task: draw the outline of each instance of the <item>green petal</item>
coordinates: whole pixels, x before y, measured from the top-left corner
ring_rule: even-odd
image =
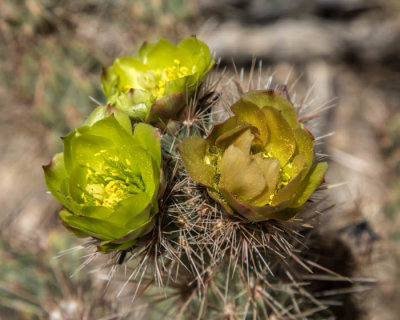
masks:
[[[183,96],[187,96],[191,95],[191,91],[190,93],[188,89],[188,81],[191,76],[187,76],[179,78],[178,78],[174,80],[167,81],[165,85],[165,95],[177,93],[183,93]]]
[[[197,79],[201,77],[202,73],[207,72],[213,64],[213,61],[210,61],[210,51],[207,45],[195,37],[190,37],[181,41],[178,45],[178,47],[183,49],[190,53],[192,61],[193,66],[192,73],[197,73]]]
[[[179,151],[185,166],[185,167],[192,179],[206,186],[210,187],[214,184],[215,174],[215,168],[211,165],[207,163],[207,156],[208,142],[196,136],[189,136],[183,140],[179,147]]]
[[[257,105],[246,101],[241,99],[235,103],[231,108],[232,112],[238,117],[238,123],[242,123],[245,122],[254,126],[259,130],[259,134],[256,136],[263,146],[267,143],[268,135],[268,123],[264,113],[260,109]]]
[[[61,192],[61,187],[62,183],[67,177],[67,173],[65,168],[64,159],[64,153],[57,153],[53,158],[51,162],[47,165],[43,166],[45,177],[45,181],[48,188],[52,195],[60,202],[66,207],[65,196]]]
[[[137,144],[141,146],[145,150],[149,153],[156,163],[159,169],[161,165],[161,155],[160,136],[156,129],[150,125],[142,123],[138,123],[135,127],[133,137]]]
[[[249,154],[244,153],[233,145],[232,145],[227,148],[222,157],[220,166],[221,174],[219,187],[226,190],[234,196],[238,201],[246,202],[259,196],[264,191],[267,186],[267,182],[265,181],[264,177],[260,172],[260,168],[255,160],[251,158]]]
[[[138,51],[137,58],[138,59],[143,63],[145,64],[148,62],[147,59],[148,54],[152,51],[157,44],[158,43],[152,43],[144,42]]]
[[[103,206],[86,206],[82,208],[82,215],[86,216],[87,217],[93,218],[101,220],[105,220],[115,222],[115,224],[121,226],[121,227],[125,224],[119,223],[114,219],[113,221],[113,210],[110,209]]]
[[[71,172],[70,176],[68,180],[69,184],[69,188],[68,189],[70,194],[74,201],[80,204],[83,204],[84,202],[82,198],[82,193],[86,190],[87,182],[87,175],[89,172],[89,168],[86,167],[81,165],[76,165],[71,171]]]
[[[144,192],[132,196],[120,202],[115,210],[113,218],[115,222],[117,222],[124,226],[128,229],[134,229],[140,226],[149,219],[151,206],[151,196]]]
[[[252,91],[245,93],[242,97],[243,100],[251,102],[255,104],[260,108],[266,107],[272,107],[277,110],[282,112],[282,115],[292,128],[298,128],[298,117],[295,109],[293,105],[286,99],[276,94],[275,94],[273,90],[261,90],[259,91]]]
[[[110,240],[117,239],[121,237],[129,231],[109,221],[94,218],[90,217],[82,216],[75,215],[65,210],[60,212],[60,218],[66,223],[73,228],[77,229],[90,235],[96,238],[104,240]]]
[[[139,53],[143,63],[147,64],[151,69],[161,69],[166,68],[172,66],[175,59],[179,60],[182,66],[191,67],[191,63],[190,54],[186,50],[177,47],[165,39],[162,39],[154,45],[145,49],[140,50]]]
[[[131,121],[129,117],[126,113],[118,111],[119,110],[114,110],[113,113],[114,117],[118,122],[122,128],[126,130],[126,132],[130,135],[132,135],[132,126]]]
[[[133,174],[140,176],[144,184],[144,188],[146,193],[151,196],[158,190],[159,180],[160,174],[160,170],[158,166],[149,153],[140,146],[135,144],[136,145],[131,145],[124,150],[125,156],[120,160],[125,162],[128,160],[131,164],[130,169],[133,170]],[[154,169],[157,168],[157,170]]]
[[[77,129],[68,134],[64,139],[64,160],[67,171],[69,171],[79,163],[84,166],[88,163],[92,166],[101,165],[103,161],[101,157],[96,156],[99,151],[105,150],[112,154],[122,153],[126,150],[132,147],[133,139],[132,135],[126,132],[113,115],[96,122],[91,126],[84,126]]]
[[[119,90],[127,92],[130,88],[136,89],[142,89],[138,81],[138,76],[143,73],[147,72],[150,68],[135,58],[129,57],[122,57],[116,59],[113,65],[114,72],[118,75],[119,83],[118,81]]]
[[[84,125],[88,126],[92,126],[94,123],[107,117],[112,113],[110,108],[106,106],[98,106],[100,107],[96,107],[90,114],[84,123]]]
[[[81,238],[90,237],[90,234],[89,234],[85,232],[75,228],[71,226],[65,222],[61,219],[60,220],[61,222],[64,227],[69,231],[73,233],[76,237]],[[61,217],[61,211],[67,211],[69,215],[70,214],[72,214],[66,210],[61,210],[59,214],[60,214]],[[64,216],[64,213],[63,214]]]
[[[88,164],[93,167],[99,167],[103,162],[102,158],[94,156],[101,150],[105,150],[109,151],[115,149],[115,144],[109,139],[102,137],[94,135],[84,134],[86,135],[82,135],[76,136],[69,140],[64,140],[65,160],[67,170],[72,171],[73,168],[78,165],[86,166]]]
[[[98,247],[98,251],[106,253],[107,252],[115,250],[124,250],[129,248],[134,245],[137,239],[138,238],[150,232],[154,227],[154,220],[149,220],[148,222],[138,228],[134,230],[129,231],[127,234],[120,238],[115,240],[103,241]]]
[[[203,42],[199,40],[195,37],[188,37],[188,38],[181,40],[177,46],[178,47],[184,49],[190,53],[191,54],[199,56],[204,57],[205,61],[210,59],[210,51],[207,45]]]
[[[86,131],[88,134],[106,138],[110,140],[120,148],[124,148],[125,145],[130,145],[132,142],[132,137],[131,130],[126,130],[119,122],[116,118],[114,114],[108,117],[99,121],[94,124]],[[124,126],[126,126],[126,122],[124,122]],[[85,136],[85,133],[81,134]]]
[[[265,148],[266,151],[275,158],[279,160],[281,167],[284,167],[289,160],[292,156],[295,150],[296,145],[295,140],[292,129],[288,123],[282,115],[281,112],[271,107],[266,107],[262,109],[265,114],[267,120],[269,131],[269,140]]]
[[[325,173],[329,165],[325,162],[320,162],[315,165],[311,170],[303,181],[299,189],[300,189],[294,201],[290,207],[297,208],[304,204],[309,198],[315,190],[323,181]]]

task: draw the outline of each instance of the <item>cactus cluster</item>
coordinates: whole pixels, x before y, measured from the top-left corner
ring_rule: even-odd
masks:
[[[63,137],[64,151],[54,157],[50,164],[44,167],[46,182],[50,191],[63,206],[60,217],[65,227],[79,237],[91,237],[98,251],[117,258],[113,272],[120,263],[131,272],[121,290],[135,282],[134,296],[142,295],[150,306],[157,303],[165,316],[170,311],[173,319],[238,319],[265,319],[272,315],[285,318],[302,317],[310,308],[316,312],[326,309],[325,305],[308,293],[298,281],[303,273],[300,268],[310,272],[311,266],[300,256],[305,244],[302,240],[315,216],[310,208],[320,203],[308,201],[313,193],[323,182],[327,164],[318,160],[312,134],[299,119],[297,108],[282,91],[270,87],[244,91],[227,83],[227,78],[222,71],[209,72],[214,64],[207,45],[192,36],[175,46],[163,39],[154,44],[144,44],[135,57],[117,58],[112,66],[104,69],[101,82],[108,103],[95,109],[83,125]],[[156,282],[164,291],[163,299],[154,293]],[[222,109],[226,120],[221,122],[216,115]],[[230,98],[223,94],[229,85]],[[158,312],[156,306],[148,312]]]

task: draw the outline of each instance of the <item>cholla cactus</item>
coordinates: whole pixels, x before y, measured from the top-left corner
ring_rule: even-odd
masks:
[[[299,120],[296,107],[276,90],[250,91],[237,97],[240,90],[223,84],[223,89],[218,85],[227,79],[220,75],[215,82],[208,80],[192,95],[212,65],[207,46],[193,37],[181,41],[177,47],[164,40],[152,45],[144,45],[136,58],[120,58],[102,74],[102,85],[110,105],[96,109],[84,126],[68,134],[64,140],[64,153],[58,155],[45,169],[46,180],[51,192],[66,208],[60,215],[67,227],[78,235],[93,236],[100,252],[115,252],[111,257],[119,256],[118,263],[113,265],[112,272],[126,258],[125,270],[132,271],[124,286],[136,281],[135,292],[154,292],[153,283],[157,283],[167,291],[166,299],[180,297],[171,306],[174,319],[212,318],[235,319],[239,317],[266,318],[269,313],[284,317],[302,317],[302,311],[311,306],[321,311],[325,306],[305,291],[297,281],[302,278],[298,266],[310,271],[310,263],[298,256],[302,249],[302,231],[312,223],[315,215],[309,210],[303,210],[312,194],[322,183],[327,164],[317,160],[313,136]],[[232,116],[222,123],[214,122],[214,111],[228,100]],[[137,123],[133,134],[128,114],[133,121],[153,122],[164,129],[158,138],[156,129],[147,124]],[[185,118],[166,128],[161,123],[175,117],[186,106]],[[110,115],[112,105],[124,112]],[[165,178],[165,194],[161,164],[161,153]]]
[[[196,136],[185,138],[180,147],[182,158],[191,177],[198,182],[206,186],[210,195],[222,204],[228,213],[240,215],[251,221],[261,221],[269,219],[287,220],[293,217],[299,209],[321,183],[327,167],[326,163],[313,164],[314,158],[313,137],[298,121],[295,109],[290,102],[279,96],[273,90],[267,91],[254,91],[244,94],[241,99],[232,105],[231,110],[235,115],[223,123],[213,127],[206,140]]]
[[[99,107],[89,118],[85,125],[71,132],[63,139],[64,145],[64,152],[56,155],[50,164],[44,167],[46,182],[49,189],[65,208],[60,211],[60,216],[66,227],[79,236],[91,236],[97,239],[103,240],[99,245],[99,251],[105,251],[116,249],[122,250],[133,245],[138,237],[149,232],[152,227],[153,217],[158,211],[158,194],[160,183],[161,154],[159,136],[154,128],[146,124],[137,124],[133,136],[129,119],[126,115],[118,113],[103,117],[107,112],[107,107]]]
[[[193,94],[197,86],[201,84],[214,62],[210,58],[208,46],[194,37],[190,37],[183,40],[176,46],[164,39],[154,44],[145,44],[140,48],[137,57],[125,57],[117,58],[111,67],[104,69],[101,79],[103,90],[107,98],[108,103],[115,107],[128,113],[131,119],[153,123],[175,118],[184,106],[189,97]]]

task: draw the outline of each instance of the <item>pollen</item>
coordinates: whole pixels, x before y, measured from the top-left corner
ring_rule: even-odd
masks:
[[[174,59],[173,64],[169,67],[148,71],[144,75],[140,74],[137,79],[137,82],[139,86],[139,89],[147,90],[151,92],[154,100],[156,100],[164,96],[166,92],[166,86],[167,82],[181,78],[190,75],[189,68],[185,66],[181,66],[181,61],[178,59]],[[127,90],[132,88],[128,87]]]
[[[133,195],[145,191],[145,186],[140,176],[140,175],[135,174],[135,170],[130,159],[125,158],[122,162],[118,156],[111,156],[107,157],[104,157],[104,162],[99,164],[98,168],[87,168],[86,183],[86,187],[82,190],[81,197],[85,205],[94,206],[103,206],[113,210],[122,201]]]

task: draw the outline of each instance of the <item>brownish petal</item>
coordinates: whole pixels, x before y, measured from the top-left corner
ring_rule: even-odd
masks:
[[[153,103],[146,118],[146,122],[150,123],[157,122],[161,122],[170,119],[176,118],[177,115],[185,105],[185,95],[184,91],[179,93],[173,93],[169,94],[159,99]]]
[[[293,129],[298,127],[298,117],[295,109],[293,105],[286,99],[277,94],[274,90],[261,90],[257,91],[251,91],[243,95],[242,98],[243,100],[254,103],[256,105],[260,108],[266,107],[272,107],[277,110],[282,112],[282,114],[285,119]]]
[[[264,158],[258,153],[254,158],[256,162],[260,169],[260,174],[263,174],[264,178],[266,182],[266,187],[264,191],[257,197],[251,200],[250,203],[256,206],[263,206],[267,204],[270,200],[271,195],[275,192],[276,186],[279,178],[280,168],[279,160],[272,158]]]
[[[257,129],[253,127],[246,123],[242,124],[237,126],[231,130],[230,130],[226,132],[221,135],[216,139],[215,144],[218,148],[225,149],[230,145],[241,135],[246,131],[254,129]]]
[[[266,118],[264,114],[258,106],[251,102],[241,99],[231,106],[231,110],[238,118],[239,123],[246,123],[250,124],[258,129],[259,133],[256,137],[259,142],[263,146],[267,143],[268,135],[268,129],[267,122]]]
[[[214,167],[207,162],[207,155],[208,145],[207,141],[200,138],[196,136],[189,136],[183,140],[179,147],[179,151],[185,166],[185,167],[192,179],[208,187],[212,187],[214,183],[215,173],[216,171]]]
[[[220,167],[221,171],[221,175],[219,184],[220,188],[225,189],[241,201],[246,202],[260,195],[265,189],[267,184],[256,161],[247,153],[245,153],[241,150],[233,145],[232,145],[227,148],[222,157]]]
[[[226,133],[235,128],[238,126],[237,119],[237,117],[232,117],[230,118],[229,118],[225,121],[219,124],[213,126],[207,138],[207,140],[212,147],[216,144],[216,140],[221,136]]]
[[[290,204],[293,200],[291,199],[280,204],[276,206],[255,206],[251,205],[241,202],[234,197],[231,193],[224,189],[220,189],[221,193],[228,203],[234,210],[236,212],[248,220],[257,222],[258,221],[265,221],[270,219],[285,220],[290,220],[296,214],[296,210],[285,210]]]

